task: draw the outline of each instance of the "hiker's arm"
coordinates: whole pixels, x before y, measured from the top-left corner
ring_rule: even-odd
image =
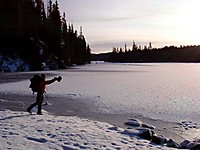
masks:
[[[56,78],[51,79],[53,80],[49,80],[45,81],[45,85],[51,84],[52,83],[56,81],[58,79]]]

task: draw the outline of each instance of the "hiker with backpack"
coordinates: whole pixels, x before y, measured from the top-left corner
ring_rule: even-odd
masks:
[[[29,87],[31,88],[33,92],[37,92],[36,102],[30,105],[27,109],[28,112],[31,113],[32,108],[38,105],[38,109],[37,113],[38,115],[42,115],[41,111],[42,107],[43,100],[46,86],[47,85],[54,83],[56,81],[60,82],[62,78],[61,76],[57,77],[52,78],[54,79],[49,80],[45,80],[46,77],[45,74],[41,74],[41,76],[37,75],[36,75],[32,78],[30,79],[31,83]]]

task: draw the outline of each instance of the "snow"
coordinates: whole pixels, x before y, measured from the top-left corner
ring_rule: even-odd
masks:
[[[171,149],[166,147],[150,144],[149,141],[140,139],[137,136],[138,131],[134,130],[129,130],[116,127],[104,122],[93,121],[86,119],[76,117],[56,116],[48,115],[47,111],[42,115],[39,116],[35,114],[30,115],[25,112],[17,112],[6,110],[0,112],[0,117],[1,125],[0,132],[0,149],[14,149],[19,150],[38,149],[42,150],[51,149],[63,150],[78,149]]]
[[[180,127],[190,132],[181,134],[190,137],[195,138],[199,136],[200,130],[199,122],[200,122],[199,114],[200,96],[199,92],[200,86],[200,64],[169,64],[171,63],[156,64],[152,63],[148,64],[123,64],[101,63],[93,63],[93,64],[82,66],[77,66],[71,69],[56,71],[36,72],[39,73],[49,73],[53,76],[48,75],[49,80],[55,75],[64,77],[62,82],[53,84],[47,87],[47,92],[50,97],[53,96],[68,97],[76,99],[81,99],[86,103],[93,103],[98,107],[97,111],[112,114],[123,114],[130,113],[137,114],[157,120],[168,121],[179,123]],[[0,117],[1,122],[0,137],[0,149],[6,149],[19,147],[19,149],[37,148],[42,149],[121,149],[169,149],[163,146],[154,145],[137,137],[138,131],[132,129],[128,130],[113,126],[107,123],[89,120],[77,117],[57,116],[52,116],[47,113],[42,116],[32,115],[22,112],[14,112],[6,110],[1,112]],[[24,81],[10,83],[0,84],[0,92],[8,94],[10,93],[15,94],[28,95],[32,94],[28,86],[30,82],[28,80]],[[133,125],[144,126],[151,129],[156,127],[143,123],[137,120],[130,120],[126,123]]]

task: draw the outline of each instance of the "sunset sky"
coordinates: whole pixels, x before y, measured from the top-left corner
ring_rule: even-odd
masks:
[[[79,31],[80,26],[83,26],[83,33],[85,36],[87,42],[90,46],[92,50],[92,53],[98,53],[112,51],[112,47],[123,47],[126,43],[128,48],[132,46],[133,40],[138,45],[144,46],[151,42],[153,47],[161,47],[173,45],[177,46],[184,45],[200,45],[200,0],[58,0],[59,6],[61,12],[66,12],[67,22],[74,24],[75,29]]]

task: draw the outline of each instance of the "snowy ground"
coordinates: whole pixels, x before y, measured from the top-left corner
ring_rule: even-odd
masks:
[[[9,149],[21,150],[36,149],[44,150],[49,149],[65,150],[76,149],[132,149],[137,150],[144,149],[169,149],[169,148],[152,144],[151,145],[149,141],[140,139],[137,136],[138,131],[134,130],[127,130],[113,126],[107,123],[89,120],[81,118],[76,117],[56,116],[51,116],[46,113],[42,116],[34,115],[29,115],[25,112],[15,112],[7,110],[5,111],[1,111],[0,116],[0,149],[4,150]]]
[[[200,64],[108,64],[99,64],[95,64],[78,67],[68,70],[44,72],[54,75],[62,75],[64,80],[60,83],[55,83],[47,88],[47,92],[50,97],[56,96],[65,97],[69,97],[73,99],[81,99],[86,103],[92,103],[96,105],[96,111],[111,114],[125,114],[129,113],[138,114],[142,116],[151,118],[158,122],[160,121],[169,121],[177,124],[182,137],[192,139],[199,138],[200,132],[199,126],[200,122],[199,114],[200,96],[199,92],[200,86],[200,80],[199,76],[200,72]],[[32,115],[28,115],[24,112],[1,111],[1,124],[0,136],[2,149],[6,149],[19,147],[19,149],[26,149],[32,145],[35,148],[46,149],[46,147],[53,149],[103,149],[166,149],[168,147],[153,145],[146,141],[140,139],[136,136],[138,131],[134,129],[126,129],[118,128],[107,123],[98,122],[76,117],[57,117],[46,114],[42,116]],[[0,93],[10,94],[31,95],[30,88],[28,90],[29,80],[17,82],[0,84]],[[10,142],[13,138],[17,142]],[[48,77],[51,78],[50,74]]]

